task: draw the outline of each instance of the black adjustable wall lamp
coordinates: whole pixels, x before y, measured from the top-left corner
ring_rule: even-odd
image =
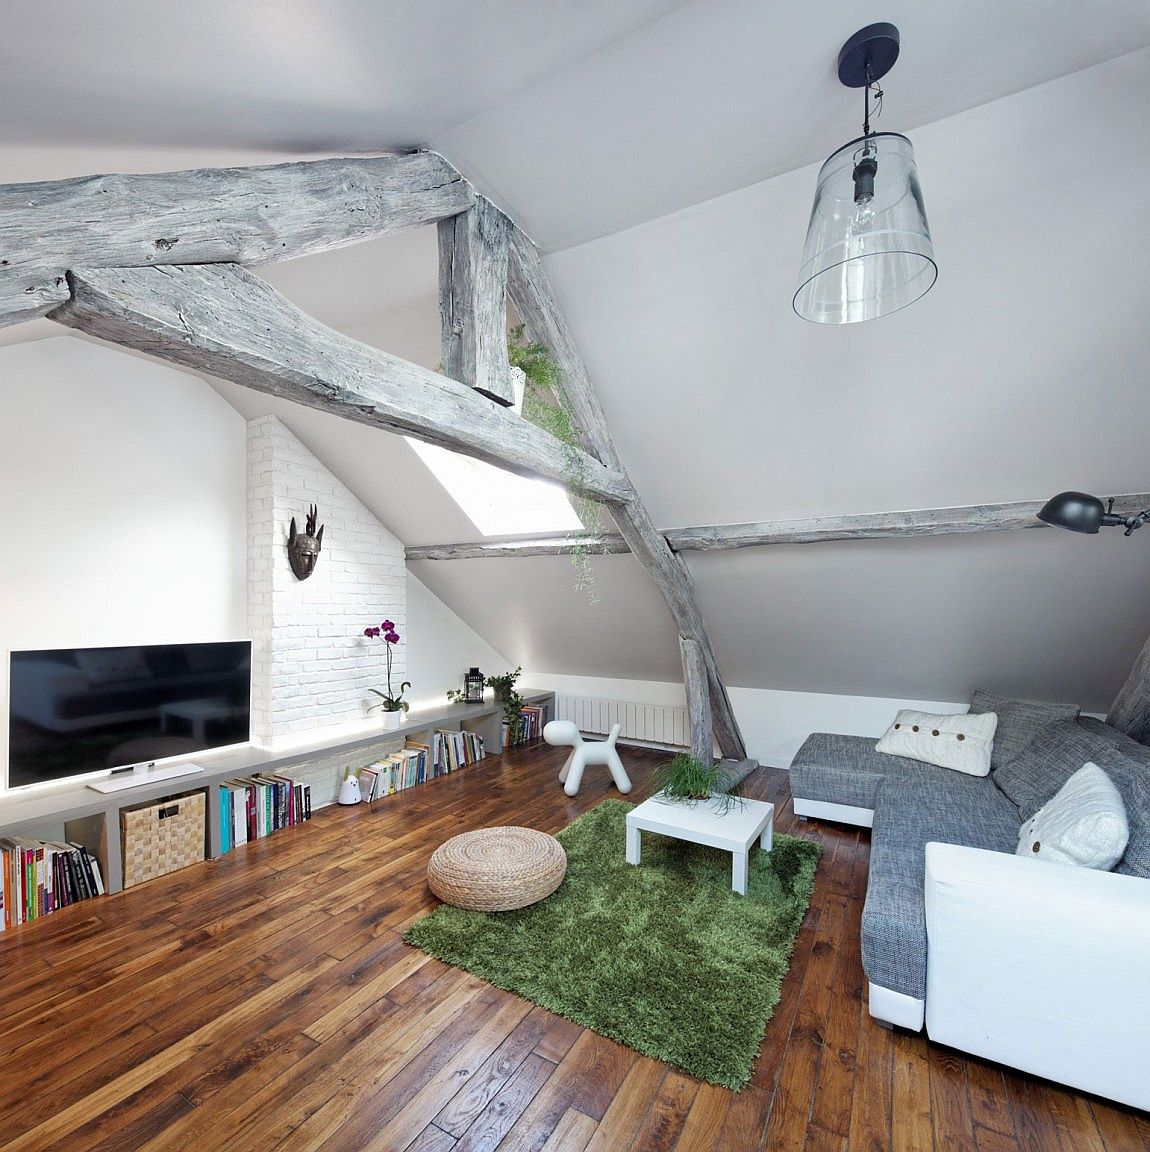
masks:
[[[1110,498],[1106,507],[1098,497],[1075,491],[1065,491],[1051,498],[1037,514],[1038,518],[1046,523],[1080,533],[1096,534],[1102,526],[1125,526],[1125,536],[1130,535],[1150,518],[1150,508],[1126,517],[1113,511],[1114,498]]]

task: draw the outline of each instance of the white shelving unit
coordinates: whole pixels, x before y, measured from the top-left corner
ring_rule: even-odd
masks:
[[[193,760],[204,769],[203,773],[143,784],[112,793],[102,794],[76,782],[6,796],[0,803],[0,835],[38,836],[42,831],[64,825],[68,839],[82,844],[99,859],[108,893],[122,889],[122,856],[120,834],[120,809],[199,789],[206,792],[208,820],[206,851],[213,858],[221,854],[219,786],[225,780],[258,772],[289,772],[292,766],[320,755],[345,756],[353,760],[357,753],[386,741],[413,738],[428,744],[433,730],[456,726],[478,733],[490,755],[499,753],[502,705],[488,700],[481,704],[453,704],[409,713],[400,728],[385,731],[378,724],[353,736],[333,740],[330,734],[277,751],[252,745],[216,752],[197,753]],[[551,691],[521,692],[524,702],[544,706],[549,718],[554,716],[554,695]]]

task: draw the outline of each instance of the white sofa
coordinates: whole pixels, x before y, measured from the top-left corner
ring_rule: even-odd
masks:
[[[1018,856],[948,844],[929,843],[925,853],[925,907],[928,944],[925,1026],[931,1039],[1016,1068],[1143,1109],[1150,1109],[1150,880],[1033,860]]]

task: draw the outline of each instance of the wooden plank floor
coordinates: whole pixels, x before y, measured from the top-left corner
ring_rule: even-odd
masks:
[[[692,1079],[404,946],[401,931],[435,904],[423,882],[428,855],[445,838],[472,827],[518,822],[554,832],[610,794],[602,772],[590,771],[578,798],[566,798],[556,781],[561,752],[542,746],[515,752],[369,807],[324,809],[312,822],[125,893],[82,904],[0,936],[0,1147],[6,1150],[321,1150],[452,1152],[617,1152],[624,1149],[945,1152],[1150,1152],[1150,1119],[1141,1115],[872,1024],[865,1010],[858,929],[867,873],[869,833],[794,820],[785,773],[761,769],[748,780],[748,794],[777,803],[776,828],[824,845],[814,896],[751,1085],[739,1095]],[[657,753],[625,749],[636,801],[648,795]]]

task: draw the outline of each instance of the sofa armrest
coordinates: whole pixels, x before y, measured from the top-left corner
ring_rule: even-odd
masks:
[[[1142,1108],[1150,1108],[1150,1076],[1146,1075],[1145,1046],[1150,1024],[1150,880],[954,845],[931,843],[926,846],[925,901],[928,940],[926,1026],[933,1039],[1039,1075]]]

